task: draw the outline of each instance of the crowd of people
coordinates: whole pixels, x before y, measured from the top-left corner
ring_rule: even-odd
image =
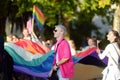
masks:
[[[78,54],[76,50],[75,42],[72,40],[67,41],[65,38],[66,32],[67,32],[65,27],[62,25],[56,25],[54,31],[53,29],[54,36],[55,37],[50,40],[47,40],[45,43],[44,39],[43,41],[40,35],[40,37],[36,37],[34,33],[30,34],[29,33],[26,27],[25,29],[24,27],[23,31],[23,35],[22,39],[30,40],[38,44],[41,44],[47,47],[51,50],[54,50],[55,54],[55,56],[53,66],[49,74],[49,75],[53,80],[52,75],[54,71],[58,72],[56,73],[57,75],[56,80],[70,80],[74,75],[74,64],[72,58],[74,55]],[[96,47],[97,47],[97,50],[96,50],[100,59],[104,59],[107,55],[108,59],[108,63],[107,67],[103,70],[103,79],[101,80],[119,80],[120,78],[119,62],[120,60],[120,37],[117,31],[113,30],[110,30],[107,36],[107,40],[110,41],[110,44],[107,45],[105,49],[105,51],[104,49],[101,55],[101,50],[98,45],[99,44],[97,40],[97,38],[93,37],[91,38],[90,36],[87,40],[87,45],[83,47],[79,48],[81,49],[80,52],[83,52],[91,48]],[[6,42],[10,42],[15,43],[19,41],[21,39],[15,35],[11,34],[6,36]],[[27,80],[39,80],[40,78],[31,77],[31,78]],[[14,76],[13,78],[12,74],[11,77],[12,78],[6,79],[3,80],[12,80],[14,78],[14,80],[16,80]],[[21,77],[25,78],[24,74],[23,76],[22,74]],[[0,50],[1,50],[4,48],[2,47]],[[3,52],[5,53],[5,51],[0,51]],[[12,67],[11,70],[13,70],[12,68],[14,67]],[[5,77],[7,78],[9,76]],[[5,74],[8,75],[7,73]],[[20,80],[22,79],[17,79]],[[13,62],[12,65],[13,66]],[[27,76],[26,78],[28,78]],[[54,77],[55,79],[55,76]]]

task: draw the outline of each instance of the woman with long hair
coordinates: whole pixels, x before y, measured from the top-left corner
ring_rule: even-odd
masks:
[[[97,49],[98,57],[99,55],[100,59],[105,59],[103,58],[108,57],[108,62],[107,67],[103,70],[102,75],[103,73],[103,79],[101,80],[119,80],[120,78],[120,71],[118,66],[119,66],[120,51],[120,37],[118,32],[114,30],[110,30],[107,36],[107,40],[111,42],[106,46],[105,50],[101,53],[100,49]]]

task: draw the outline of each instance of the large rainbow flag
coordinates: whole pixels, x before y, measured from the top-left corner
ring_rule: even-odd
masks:
[[[41,31],[43,29],[43,25],[44,25],[46,19],[44,15],[40,9],[35,5],[33,7],[33,17],[36,22],[37,22],[38,26],[38,27]]]
[[[45,47],[41,46],[38,47],[37,43],[32,43],[31,41],[25,40],[20,40],[20,42],[14,43],[9,43],[11,42],[5,43],[4,48],[13,59],[14,63],[14,69],[15,71],[23,73],[29,75],[39,77],[45,77],[43,78],[49,77],[49,73],[52,67],[53,63],[54,55],[55,57],[54,51],[50,50],[47,50]],[[74,64],[79,63],[87,64],[92,65],[94,65],[100,67],[105,66],[107,64],[106,60],[100,60],[96,52],[96,47],[92,48],[91,48],[86,51],[87,52],[78,53],[74,56],[73,57]],[[33,46],[30,46],[31,45]],[[28,49],[29,48],[31,49]],[[34,51],[31,51],[32,50]]]

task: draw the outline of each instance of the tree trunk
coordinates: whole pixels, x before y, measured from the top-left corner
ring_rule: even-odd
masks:
[[[5,27],[4,23],[5,25],[5,18],[1,18],[0,21],[0,34],[3,35],[4,35],[5,31],[4,32]]]
[[[62,10],[60,13],[59,23],[63,23],[63,24],[66,28],[67,32],[65,38],[65,39],[69,40],[70,38],[69,32],[70,32],[69,28],[69,24],[68,17],[66,17],[62,14]]]
[[[69,34],[70,30],[69,29],[69,23],[67,19],[65,18],[64,17],[63,23],[66,28],[67,32],[65,37],[68,41],[70,39],[70,35]]]
[[[120,2],[118,6],[116,9],[114,16],[113,29],[114,30],[118,31],[119,35],[120,33]]]

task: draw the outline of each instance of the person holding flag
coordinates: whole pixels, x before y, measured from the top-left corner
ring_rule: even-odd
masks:
[[[66,28],[62,25],[56,25],[55,28],[54,32],[53,30],[54,36],[55,37],[57,41],[55,45],[54,46],[55,55],[56,55],[54,59],[54,62],[53,67],[50,73],[52,73],[52,70],[57,70],[57,73],[59,80],[69,80],[70,77],[71,79],[74,75],[74,64],[72,58],[72,56],[69,44],[64,38],[64,37],[66,33]]]
[[[35,42],[42,44],[42,41],[40,41],[34,32],[34,21],[36,21],[37,25],[39,30],[42,31],[43,30],[43,26],[45,22],[46,19],[44,15],[39,8],[35,5],[33,7],[33,16],[31,20],[30,18],[27,22],[27,28],[28,32],[31,36],[32,41]]]

